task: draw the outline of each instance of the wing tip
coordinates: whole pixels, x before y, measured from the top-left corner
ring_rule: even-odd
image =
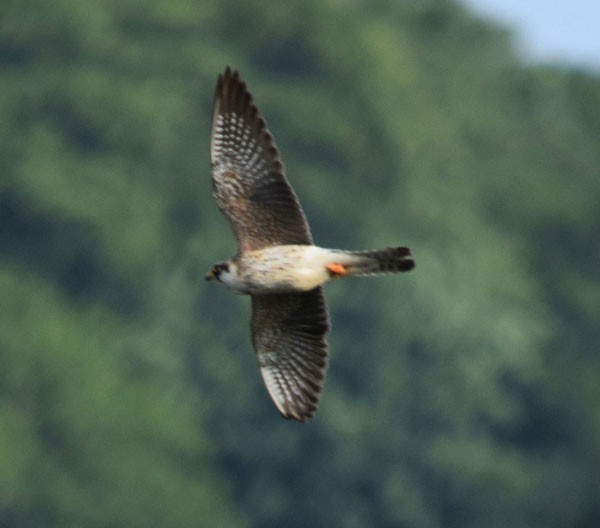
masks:
[[[218,108],[218,112],[226,113],[235,111],[247,114],[248,117],[256,117],[258,110],[253,103],[251,94],[247,89],[246,84],[241,79],[239,71],[227,65],[223,73],[220,73],[218,77],[215,92],[215,107]]]
[[[282,388],[280,383],[269,367],[261,367],[260,371],[268,393],[271,399],[281,416],[286,419],[293,419],[302,423],[313,417],[318,408],[323,382],[325,375],[325,368],[321,372],[321,377],[317,386],[312,386],[310,392],[306,386],[296,386],[300,393],[290,390],[288,385],[288,396]],[[289,394],[293,393],[296,397],[289,398]]]
[[[252,128],[254,133],[260,138],[272,157],[277,158],[279,153],[272,135],[269,131],[266,123],[253,99],[251,94],[237,69],[233,69],[228,65],[223,72],[218,75],[214,100],[214,114],[220,114],[235,113],[244,117],[246,121]]]
[[[301,423],[306,423],[306,421],[314,417],[316,413],[317,409],[316,405],[305,408],[295,407],[289,405],[284,409],[278,408],[279,411],[283,418],[288,420],[292,419],[297,421]]]

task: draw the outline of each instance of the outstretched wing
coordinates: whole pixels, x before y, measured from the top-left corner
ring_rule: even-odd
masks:
[[[232,72],[228,67],[218,79],[215,96],[211,133],[211,158],[213,194],[220,209],[229,220],[241,251],[249,251],[280,244],[312,244],[310,229],[294,192],[285,177],[284,168],[272,136],[237,71]]]
[[[276,407],[285,418],[293,418],[302,422],[313,415],[317,408],[328,362],[328,348],[326,337],[330,327],[327,307],[322,288],[319,287],[306,292],[252,296],[252,339],[263,380]]]

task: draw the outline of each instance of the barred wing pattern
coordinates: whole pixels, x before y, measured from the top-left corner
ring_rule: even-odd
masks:
[[[302,422],[311,417],[316,411],[328,361],[328,347],[326,339],[330,326],[327,308],[322,289],[320,286],[310,291],[286,294],[258,295],[252,297],[252,339],[263,380],[276,407],[285,418],[293,418]]]
[[[218,79],[215,97],[211,131],[211,161],[213,185],[213,194],[220,209],[230,222],[240,251],[249,251],[282,244],[313,244],[308,224],[294,192],[285,177],[284,168],[272,136],[238,73],[228,68]]]

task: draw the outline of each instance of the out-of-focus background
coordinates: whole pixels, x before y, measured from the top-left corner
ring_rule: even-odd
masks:
[[[600,4],[594,0],[531,0],[524,2],[520,0],[461,0],[467,5],[472,6],[475,11],[507,25],[514,34],[513,44],[516,45],[522,57],[527,59],[560,62],[565,65],[570,64],[600,70],[600,40],[598,36],[598,22],[600,18]]]
[[[594,70],[521,58],[513,31],[455,1],[303,0],[264,3],[233,0],[28,0],[4,0],[0,9],[0,522],[1,528],[50,527],[248,527],[585,528],[600,524],[600,280],[600,79]],[[400,244],[411,246],[418,264],[414,272],[400,276],[340,281],[326,286],[333,323],[330,367],[319,414],[306,425],[281,420],[263,387],[249,341],[249,300],[202,281],[206,268],[236,251],[229,228],[211,198],[208,152],[209,123],[215,79],[227,64],[240,69],[270,126],[319,245],[357,249]]]

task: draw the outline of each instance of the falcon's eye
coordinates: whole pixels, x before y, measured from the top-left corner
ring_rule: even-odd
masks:
[[[229,267],[227,263],[218,263],[220,264],[216,264],[213,268],[213,272],[217,277],[223,271],[227,272],[229,271]]]

